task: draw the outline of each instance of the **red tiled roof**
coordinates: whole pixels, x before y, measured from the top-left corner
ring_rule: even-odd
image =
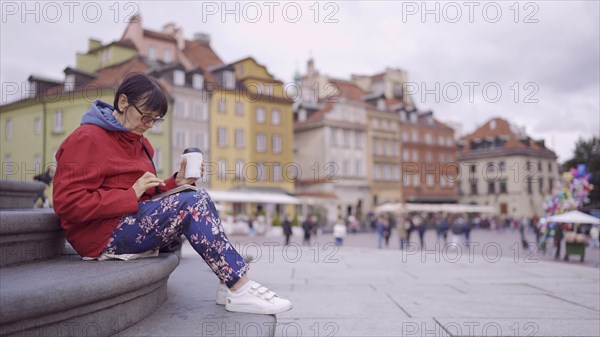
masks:
[[[460,139],[465,142],[465,144],[460,152],[465,153],[471,152],[470,142],[477,139],[484,139],[488,137],[498,137],[503,136],[507,138],[507,139],[503,147],[505,149],[529,149],[542,152],[548,154],[555,154],[552,150],[545,148],[538,144],[531,138],[529,142],[529,146],[520,140],[508,121],[501,118],[494,118],[487,122],[472,133]],[[495,126],[492,130],[492,122],[495,122]]]
[[[149,38],[162,40],[170,42],[176,43],[176,39],[172,36],[168,34],[160,32],[153,31],[145,29],[144,28],[143,33],[144,36]]]
[[[149,69],[149,66],[143,61],[142,57],[137,56],[131,59],[118,64],[103,68],[97,71],[97,77],[94,82],[101,87],[113,86],[118,83],[128,74],[134,72],[143,72]]]
[[[334,79],[332,78],[328,81],[337,87],[338,91],[333,97],[343,97],[349,100],[358,102],[362,102],[362,97],[367,93],[354,83],[349,81],[338,79]]]
[[[208,70],[210,66],[211,67],[222,65],[224,64],[220,58],[213,50],[210,46],[210,43],[208,42],[193,40],[185,40],[185,46],[183,52],[186,57],[195,65],[198,66],[204,70]],[[205,71],[205,77],[208,82],[214,82],[215,80],[210,71]]]

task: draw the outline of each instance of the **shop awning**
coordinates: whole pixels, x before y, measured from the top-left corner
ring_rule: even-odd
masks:
[[[258,203],[288,204],[301,204],[300,200],[292,196],[282,193],[247,191],[242,192],[238,191],[221,191],[207,190],[213,201],[218,202]]]

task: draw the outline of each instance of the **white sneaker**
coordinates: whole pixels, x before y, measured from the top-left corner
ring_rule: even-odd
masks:
[[[273,292],[256,282],[252,281],[248,281],[248,283],[243,286],[238,291],[234,292],[229,291],[227,296],[226,311],[260,314],[278,314],[292,309],[292,305],[290,301],[279,297]]]
[[[229,290],[227,286],[223,283],[219,283],[219,285],[217,289],[216,300],[216,304],[219,305],[224,305],[226,304],[227,296]]]

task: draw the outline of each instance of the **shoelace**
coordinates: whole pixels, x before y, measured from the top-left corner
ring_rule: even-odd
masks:
[[[265,287],[256,282],[254,282],[251,287],[250,292],[252,294],[258,297],[266,300],[269,301],[276,296],[276,294]]]

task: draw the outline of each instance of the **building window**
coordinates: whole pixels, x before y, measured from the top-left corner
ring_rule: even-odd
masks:
[[[420,177],[418,175],[414,175],[413,178],[413,186],[417,187],[420,186]]]
[[[331,134],[330,132],[331,137],[330,141],[331,145],[337,145],[337,129],[333,128],[331,128]]]
[[[446,143],[447,147],[452,147],[454,146],[453,142],[452,137],[447,137],[446,139]]]
[[[257,166],[257,179],[260,181],[266,181],[266,177],[267,177],[265,164],[263,162],[259,162]]]
[[[402,141],[404,142],[408,142],[410,139],[410,135],[408,131],[403,131],[402,134]]]
[[[230,71],[226,71],[223,73],[224,79],[224,87],[229,90],[233,90],[235,87],[235,76],[234,72]]]
[[[540,161],[538,161],[538,172],[542,172],[542,162]]]
[[[477,187],[477,181],[474,180],[470,182],[470,189],[471,195],[476,195],[478,194]]]
[[[527,180],[527,192],[528,194],[532,194],[533,193],[532,182],[532,181],[529,177]]]
[[[187,136],[185,131],[178,131],[176,132],[175,133],[175,146],[178,148],[184,148],[187,146],[186,141]]]
[[[541,179],[539,179],[539,193],[542,194],[544,193],[544,187],[543,180]]]
[[[173,79],[174,85],[179,86],[184,86],[185,84],[185,74],[183,71],[179,70],[175,70],[173,74]]]
[[[12,139],[13,135],[13,122],[11,119],[7,119],[6,121],[5,128],[5,137],[8,141],[8,139]]]
[[[491,181],[493,182],[488,182],[488,194],[494,194],[496,193],[495,188],[495,182]]]
[[[235,134],[235,144],[236,148],[242,148],[245,146],[244,135],[244,130],[242,129],[236,129]]]
[[[207,117],[206,111],[204,108],[204,103],[195,103],[194,106],[194,119],[198,121],[206,121]]]
[[[413,162],[418,162],[419,160],[419,154],[418,150],[413,150],[412,153],[412,158]]]
[[[381,168],[379,164],[374,164],[374,177],[376,181],[381,180]]]
[[[244,71],[244,69],[243,64],[239,64],[236,66],[236,70],[238,74],[239,75],[243,75]]]
[[[432,144],[432,135],[430,133],[426,133],[425,136],[425,143],[429,145],[430,144]]]
[[[218,128],[217,133],[218,138],[217,142],[218,146],[222,147],[226,147],[227,145],[227,130],[228,129],[220,127],[222,128]]]
[[[226,163],[224,159],[219,159],[217,162],[218,167],[217,168],[218,176],[221,181],[223,181],[226,177]]]
[[[34,121],[34,130],[35,134],[41,134],[42,130],[42,121],[40,117],[36,117]]]
[[[552,193],[553,191],[553,186],[554,182],[553,178],[549,178],[548,180],[549,186],[549,193]]]
[[[410,160],[410,151],[406,149],[405,148],[402,152],[402,158],[404,162],[409,162]]]
[[[350,131],[349,129],[345,129],[343,130],[343,134],[344,146],[346,147],[350,147]]]
[[[63,118],[63,111],[61,110],[55,110],[53,116],[53,121],[54,131],[55,133],[59,133],[64,131]]]
[[[348,160],[344,160],[342,164],[342,172],[344,177],[348,177],[350,174],[350,164]]]
[[[262,107],[257,107],[256,112],[256,122],[259,123],[265,123],[266,117],[266,113],[264,108]]]
[[[412,137],[411,141],[415,143],[418,142],[418,134],[417,130],[412,130]]]
[[[362,136],[361,132],[357,130],[356,132],[355,130],[355,148],[358,149],[362,149]]]
[[[272,138],[272,152],[275,153],[281,153],[282,151],[282,139],[280,135],[273,135]]]
[[[443,146],[445,145],[445,141],[444,137],[440,135],[439,137],[438,135],[438,144],[439,146]]]
[[[552,172],[552,163],[550,162],[548,162],[548,172]]]
[[[415,124],[417,123],[417,119],[418,117],[416,112],[410,114],[410,119],[411,123]]]
[[[164,49],[163,52],[163,61],[166,63],[170,63],[172,61],[171,50],[169,49]]]
[[[256,151],[259,152],[265,152],[266,150],[266,135],[263,133],[257,133],[256,136]]]
[[[505,179],[499,181],[499,192],[502,193],[507,193],[507,180]]]
[[[271,123],[274,125],[279,125],[281,122],[281,114],[279,110],[275,109],[273,109],[271,113],[271,119],[272,119]]]
[[[42,163],[41,162],[41,155],[38,153],[37,152],[34,156],[33,163],[34,161],[34,168],[36,171],[36,172],[41,170]]]
[[[204,78],[202,75],[198,74],[193,74],[192,79],[192,86],[194,89],[201,90],[203,87],[204,82]]]
[[[243,115],[243,103],[241,102],[236,102],[235,105],[235,114],[238,115]]]
[[[4,157],[4,174],[6,174],[9,172],[14,173],[14,172],[11,168],[12,163],[13,165],[12,159],[12,155],[10,154],[5,154]]]
[[[362,176],[362,161],[360,160],[356,160],[355,165],[355,176],[359,177]]]
[[[203,134],[199,133],[195,134],[195,146],[201,149],[205,149],[209,146],[208,145],[206,140],[207,134]]]
[[[400,170],[398,165],[393,165],[392,168],[392,179],[395,181],[399,181],[400,179]]]
[[[148,56],[149,60],[156,60],[157,56],[157,51],[155,47],[151,46],[148,49]]]
[[[280,182],[282,177],[281,172],[281,166],[279,163],[275,163],[272,165],[273,175],[272,173],[272,178],[273,182]]]
[[[176,100],[174,104],[174,115],[178,117],[182,117],[182,118],[186,116],[186,103],[182,100]]]
[[[218,102],[218,112],[223,113],[226,111],[226,107],[225,102],[226,101],[220,100]]]
[[[426,154],[426,161],[428,162],[432,162],[433,160],[433,156],[431,152],[427,151]]]

